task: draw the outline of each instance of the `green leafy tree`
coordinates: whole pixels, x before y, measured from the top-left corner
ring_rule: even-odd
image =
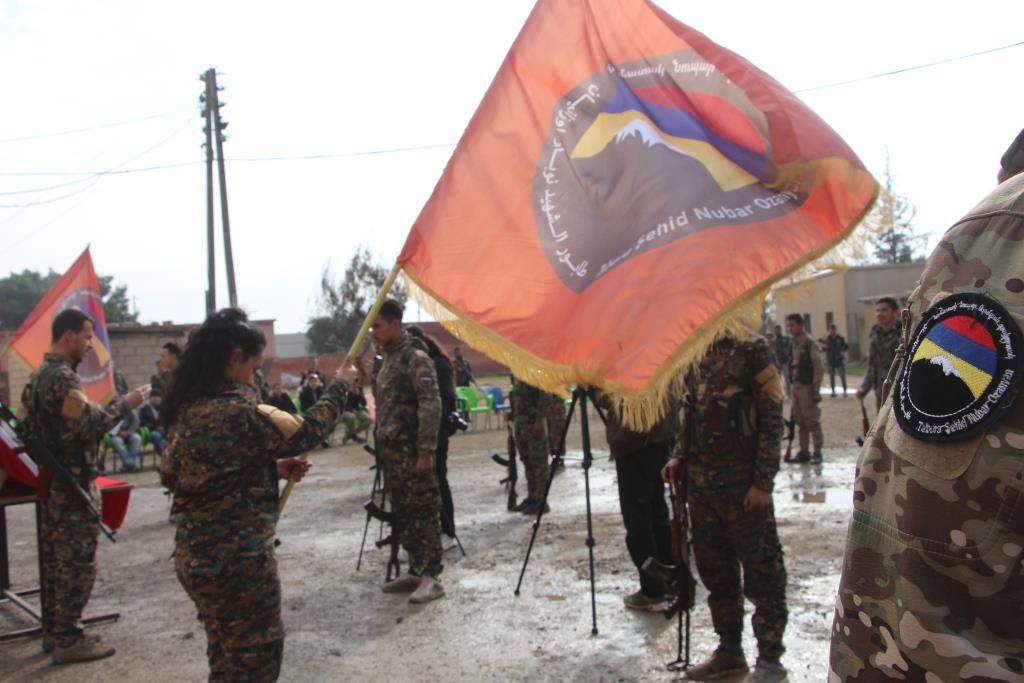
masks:
[[[875,262],[890,263],[908,263],[923,260],[923,250],[927,237],[917,234],[913,222],[917,211],[910,200],[895,192],[894,183],[887,154],[885,172],[885,186],[880,189],[878,198],[871,212],[865,220],[875,236],[870,242]]]
[[[60,275],[51,270],[45,275],[25,269],[20,273],[11,273],[8,277],[0,279],[0,329],[13,330],[19,326],[58,279]]]
[[[342,353],[350,347],[391,270],[379,261],[365,245],[358,245],[342,278],[338,281],[333,281],[329,265],[324,270],[321,281],[321,291],[318,303],[318,315],[310,319],[305,334],[308,340],[307,347],[310,353]],[[388,295],[404,304],[408,297],[403,286],[396,282]]]
[[[61,275],[50,270],[46,275],[25,269],[20,273],[11,273],[7,278],[0,278],[0,329],[13,330],[19,326],[59,279]],[[113,286],[113,276],[98,276],[100,291],[103,302],[106,322],[137,322],[138,313],[131,311],[126,285]]]

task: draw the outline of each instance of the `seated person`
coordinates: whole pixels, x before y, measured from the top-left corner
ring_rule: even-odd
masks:
[[[162,402],[162,394],[158,391],[152,391],[147,402],[142,405],[139,410],[138,417],[140,425],[149,430],[149,439],[152,444],[157,455],[162,456],[164,442],[164,438],[160,423],[160,414],[159,410]]]
[[[346,393],[346,397],[341,420],[347,429],[342,444],[351,439],[357,443],[363,443],[366,439],[359,436],[360,432],[367,431],[372,421],[369,414],[367,401],[363,391],[363,384],[357,380]]]
[[[272,385],[272,389],[269,404],[281,410],[291,414],[297,413],[296,407],[290,395],[284,389],[280,382],[277,382]]]
[[[323,392],[320,379],[318,375],[314,373],[310,373],[306,378],[305,384],[301,390],[299,396],[301,409],[304,412],[310,409],[320,398]]]
[[[124,471],[136,471],[140,469],[136,463],[136,459],[141,449],[141,438],[138,432],[140,425],[138,414],[132,410],[127,417],[118,422],[109,433],[111,444],[118,457],[122,463]]]
[[[305,385],[301,390],[299,395],[301,411],[304,413],[314,406],[323,394],[323,389],[319,375],[314,372],[307,375]],[[333,432],[320,444],[324,449],[330,446],[329,439]]]

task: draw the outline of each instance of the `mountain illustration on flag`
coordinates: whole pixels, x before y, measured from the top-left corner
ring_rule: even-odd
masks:
[[[911,382],[930,387],[929,391],[920,393],[914,397],[914,405],[926,415],[936,417],[954,414],[964,406],[970,404],[983,394],[992,381],[998,362],[995,340],[987,329],[975,319],[965,315],[958,315],[947,318],[933,328],[920,343],[912,359]]]
[[[763,301],[772,285],[843,241],[874,202],[877,184],[847,144],[801,101],[759,68],[681,23],[647,0],[539,0],[500,68],[406,240],[396,264],[417,302],[457,337],[510,368],[517,377],[543,390],[564,393],[568,384],[598,385],[615,400],[627,425],[644,428],[657,422],[683,372],[697,362],[711,342],[727,334],[744,335],[759,324]]]

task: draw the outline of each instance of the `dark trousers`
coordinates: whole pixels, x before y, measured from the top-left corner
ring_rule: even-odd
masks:
[[[664,442],[649,445],[636,452],[615,458],[620,506],[626,533],[626,545],[631,558],[638,571],[641,593],[649,597],[662,597],[665,592],[664,582],[647,575],[640,568],[648,557],[654,557],[663,564],[673,564],[669,513],[660,472],[667,461],[671,442]]]
[[[837,364],[829,364],[829,373],[831,388],[831,392],[833,396],[836,394],[836,383],[835,380],[837,372],[840,376],[844,397],[847,392],[847,388],[845,368],[845,365],[842,361]]]
[[[442,426],[439,433],[437,449],[435,459],[435,469],[439,486],[441,505],[441,527],[444,534],[450,537],[455,537],[454,508],[451,490],[447,478],[447,462],[449,446],[449,436],[446,426]]]
[[[760,656],[777,662],[785,649],[782,642],[788,616],[785,597],[786,579],[782,548],[778,538],[773,505],[755,512],[744,512],[742,503],[747,487],[743,486],[717,489],[702,489],[691,486],[687,492],[695,558],[700,577],[709,592],[708,601],[715,632],[723,643],[737,645],[741,643],[744,614],[743,596],[754,604],[752,623]]]

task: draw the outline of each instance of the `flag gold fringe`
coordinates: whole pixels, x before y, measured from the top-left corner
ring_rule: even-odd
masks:
[[[552,362],[536,356],[462,313],[406,268],[402,268],[411,296],[452,334],[470,346],[509,368],[516,377],[543,390],[565,396],[569,385],[578,383],[597,386],[610,395],[624,424],[637,431],[648,431],[663,417],[672,399],[683,394],[686,374],[699,364],[706,352],[717,340],[727,337],[745,339],[761,327],[764,302],[773,285],[793,275],[820,258],[850,237],[874,204],[878,190],[877,184],[865,173],[875,189],[866,207],[846,231],[783,271],[732,301],[712,319],[693,332],[660,367],[644,388],[629,387],[608,379],[600,368],[575,364],[570,366]]]

